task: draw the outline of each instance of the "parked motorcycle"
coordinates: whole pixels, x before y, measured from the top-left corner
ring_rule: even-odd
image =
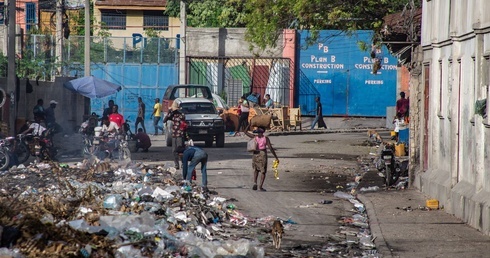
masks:
[[[131,122],[128,117],[123,124],[123,127],[125,135],[126,140],[128,140],[132,139],[134,135],[130,128],[130,124]]]
[[[10,145],[8,140],[4,139],[0,139],[0,171],[8,169],[10,166],[12,161],[11,160],[12,155],[9,146]]]
[[[381,150],[380,155],[376,164],[376,168],[384,175],[385,185],[389,187],[390,186],[394,185],[399,178],[401,174],[401,162],[397,161],[394,154],[394,150],[395,146],[392,144],[384,144]]]
[[[7,142],[8,140],[8,145],[11,150],[16,156],[19,164],[25,163],[31,155],[29,150],[28,143],[27,143],[25,135],[19,134],[15,137],[11,136],[6,138]]]
[[[51,133],[50,129],[47,129],[43,136],[37,136],[30,134],[24,135],[19,133],[14,152],[16,153],[19,158],[19,163],[24,163],[30,156],[34,156],[39,158],[42,160],[55,160],[57,153],[57,149],[54,145],[51,138]]]
[[[129,149],[128,144],[123,135],[120,135],[115,138],[109,137],[106,135],[95,135],[84,139],[85,144],[84,151],[84,155],[94,156],[101,160],[108,158],[112,160],[117,159],[121,161],[126,160],[126,161],[131,160],[131,153]]]

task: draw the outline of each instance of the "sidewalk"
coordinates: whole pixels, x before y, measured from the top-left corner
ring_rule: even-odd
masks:
[[[443,209],[437,210],[425,210],[426,200],[430,198],[416,189],[396,190],[386,190],[382,189],[376,192],[370,192],[358,194],[357,198],[364,204],[368,215],[372,235],[375,239],[375,243],[379,253],[384,257],[415,257],[419,258],[426,257],[490,257],[490,237],[482,234],[459,219],[447,213]],[[387,130],[385,119],[379,118],[346,118],[338,117],[334,118],[328,117],[324,119],[329,129],[325,130],[309,130],[313,117],[304,117],[302,124],[303,129],[302,133],[319,133],[353,131],[364,131],[368,128],[374,128],[378,130]],[[300,132],[290,131],[283,134],[299,134]]]
[[[486,236],[443,210],[424,210],[427,196],[415,189],[406,190],[390,190],[359,194],[358,199],[364,204],[367,211],[372,235],[376,237],[375,242],[377,248],[382,257],[490,257],[490,237]]]

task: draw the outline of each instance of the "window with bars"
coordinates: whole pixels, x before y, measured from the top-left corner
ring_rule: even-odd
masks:
[[[143,25],[145,30],[147,29],[151,29],[161,31],[168,31],[169,29],[169,17],[166,15],[164,15],[163,11],[159,10],[155,11],[144,11],[144,18]]]
[[[31,29],[35,28],[36,24],[36,4],[34,3],[28,2],[30,3],[26,3],[26,12],[25,10],[26,16],[25,15],[26,20],[26,31],[30,31]]]
[[[126,11],[124,10],[101,10],[101,14],[102,28],[104,29],[121,30],[125,30],[126,28]]]

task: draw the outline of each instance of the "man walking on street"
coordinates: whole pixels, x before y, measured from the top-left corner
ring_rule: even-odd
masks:
[[[160,99],[156,97],[155,102],[152,114],[150,117],[151,120],[153,116],[153,123],[155,130],[154,136],[158,135],[158,130],[159,128],[162,132],[163,135],[164,130],[162,126],[159,125],[159,122],[161,118],[162,107],[160,103]]]
[[[183,125],[185,122],[185,114],[181,113],[177,102],[173,102],[172,106],[169,109],[169,111],[163,121],[164,125],[168,120],[172,120],[172,150],[174,157],[175,168],[179,170],[179,154],[178,150],[184,147],[184,139],[185,129]]]
[[[184,180],[186,180],[192,183],[192,172],[200,162],[201,163],[202,183],[202,188],[203,192],[208,192],[207,183],[207,168],[208,154],[202,149],[198,147],[194,146],[188,146],[183,152],[182,162],[182,166],[183,170],[182,171]],[[183,148],[179,149],[182,150]]]
[[[310,130],[312,130],[314,129],[316,124],[318,123],[318,128],[322,128],[327,129],[326,123],[324,122],[322,112],[322,105],[320,101],[320,97],[315,97],[316,107],[316,115],[314,121],[312,122]]]
[[[138,117],[136,118],[135,127],[135,132],[138,132],[138,124],[142,123],[141,124],[141,125],[145,134],[146,134],[146,130],[144,122],[145,109],[145,105],[143,102],[141,97],[138,97]]]

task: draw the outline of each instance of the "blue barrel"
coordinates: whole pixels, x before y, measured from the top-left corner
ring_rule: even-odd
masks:
[[[405,129],[400,129],[399,132],[398,142],[401,143],[405,143],[406,146],[408,146],[409,142],[409,129],[407,128]]]

